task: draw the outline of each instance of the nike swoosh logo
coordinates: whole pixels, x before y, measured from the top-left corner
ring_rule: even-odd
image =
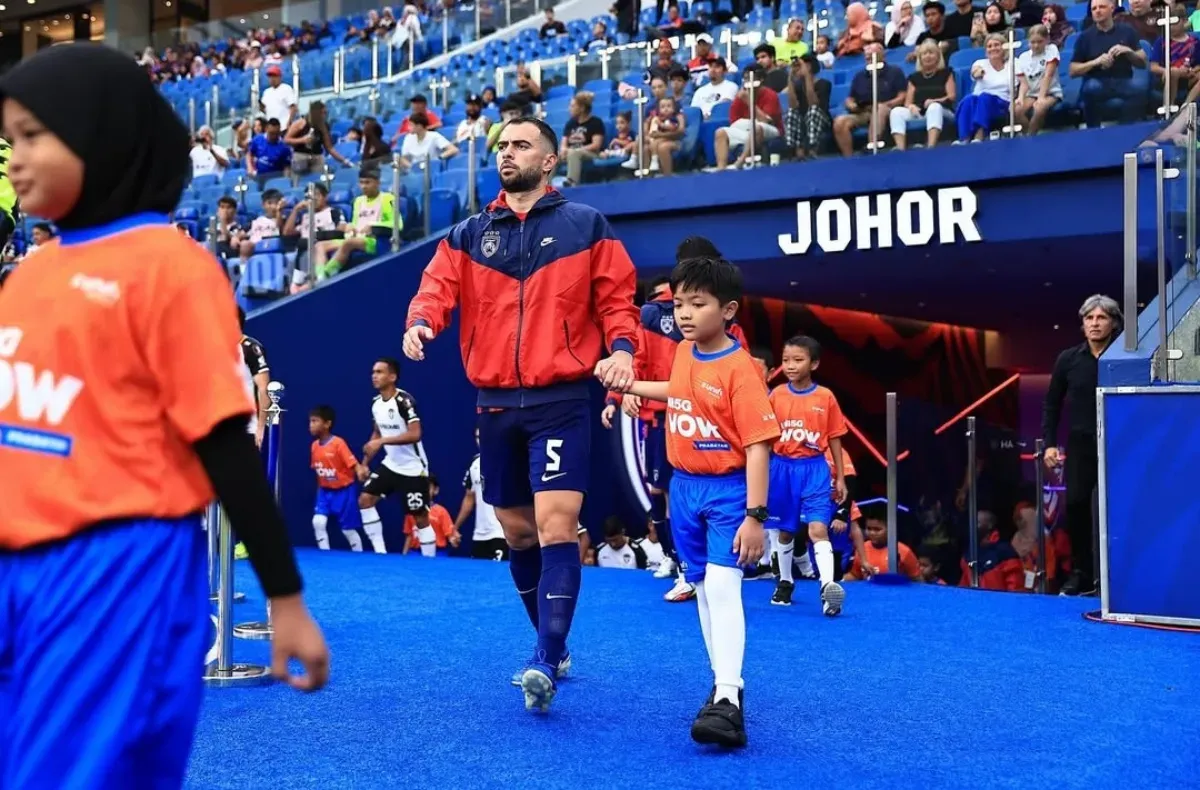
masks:
[[[549,475],[543,474],[541,478],[542,482],[548,482],[566,475],[568,473],[556,473],[558,474]]]

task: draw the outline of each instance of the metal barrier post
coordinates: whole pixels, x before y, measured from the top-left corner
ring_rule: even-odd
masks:
[[[380,103],[381,93],[377,87],[372,87],[368,93],[368,99],[370,103],[372,116],[378,116],[380,113]]]
[[[248,186],[245,175],[239,175],[234,188],[235,193],[237,193],[239,205],[241,209],[245,210],[245,197],[249,187]]]
[[[379,38],[372,38],[372,57],[371,80],[372,84],[377,84],[379,80],[379,65],[378,61],[379,55]]]
[[[873,154],[877,154],[884,146],[884,142],[880,139],[878,103],[878,75],[884,64],[879,58],[877,52],[872,51],[870,61],[866,68],[870,72],[871,84],[871,104],[870,137],[866,148]]]
[[[1018,92],[1015,60],[1017,51],[1020,47],[1020,42],[1016,40],[1014,28],[1009,28],[1007,35],[1007,41],[1005,45],[1008,57],[1006,66],[1008,73],[1010,91],[1009,112],[1009,121],[1007,126],[1003,127],[1002,132],[1012,138],[1024,128],[1017,122],[1015,105]]]
[[[886,395],[886,459],[887,463],[886,480],[888,549],[888,569],[890,573],[900,573],[898,553],[898,442],[897,405],[897,394],[889,391]]]
[[[1158,309],[1158,332],[1159,346],[1156,354],[1158,379],[1165,382],[1170,380],[1168,369],[1169,350],[1168,345],[1167,306],[1165,246],[1165,180],[1163,148],[1155,148],[1155,175],[1157,267]],[[1137,325],[1135,313],[1134,325]]]
[[[386,55],[387,59],[386,66],[386,80],[390,82],[393,76],[394,60],[394,47],[390,35],[386,42]]]
[[[220,112],[220,86],[214,84],[212,88],[211,104],[213,124],[219,124]]]
[[[979,588],[978,569],[979,547],[978,534],[977,471],[977,440],[976,417],[972,416],[967,418],[967,441],[968,457],[967,470],[968,486],[967,497],[969,540],[969,547],[968,568],[971,576],[970,580],[972,588]]]
[[[1045,504],[1044,494],[1045,490],[1044,462],[1045,442],[1039,438],[1035,442],[1034,462],[1035,468],[1035,487],[1037,500],[1035,504],[1036,509],[1037,547],[1038,552],[1036,578],[1036,589],[1039,594],[1045,594],[1047,590],[1046,545]]]
[[[428,237],[431,233],[431,217],[430,213],[431,205],[431,160],[427,157],[425,161],[420,163],[423,169],[423,204],[422,208],[423,222],[423,236]]]
[[[1138,191],[1138,158],[1136,153],[1126,153],[1123,162],[1123,242],[1124,246],[1123,267],[1123,301],[1122,308],[1128,322],[1124,332],[1124,350],[1129,351],[1136,351],[1138,347],[1137,263],[1138,247],[1137,195]]]
[[[415,67],[415,36],[410,34],[408,41],[408,51],[409,67],[410,69]]]
[[[1170,46],[1164,46],[1164,72],[1163,101],[1162,106],[1156,109],[1156,114],[1162,116],[1163,120],[1169,120],[1172,114],[1178,111],[1179,107],[1174,104],[1174,90],[1178,87],[1172,83],[1171,66],[1172,68]],[[1173,22],[1179,21],[1178,17],[1171,16],[1172,4],[1168,3],[1161,6],[1161,16],[1155,20],[1155,25],[1162,28],[1164,41],[1171,42],[1171,31],[1170,27]]]
[[[477,177],[479,158],[477,148],[477,137],[472,133],[468,139],[467,144],[468,168],[467,199],[467,206],[469,214],[474,214],[478,212]]]
[[[402,189],[401,168],[401,158],[398,153],[393,155],[393,179],[392,190],[394,201],[392,225],[392,247],[393,253],[400,248],[401,198]]]
[[[757,167],[759,158],[757,150],[757,117],[756,94],[757,89],[762,84],[757,78],[756,72],[752,71],[747,75],[745,86],[748,90],[750,131],[748,139],[746,164],[750,168]]]
[[[1188,104],[1185,110],[1186,123],[1185,182],[1187,190],[1185,196],[1185,212],[1186,216],[1185,237],[1186,244],[1185,261],[1189,280],[1196,278],[1196,208],[1195,204],[1197,180],[1196,167],[1197,126],[1198,114],[1195,102]]]
[[[439,85],[436,80],[431,80],[428,85],[430,93],[428,105],[431,106],[438,106],[437,93]]]
[[[578,60],[576,55],[569,55],[566,62],[567,70],[567,84],[573,87],[577,87],[577,74]]]
[[[316,235],[315,220],[316,213],[315,208],[316,189],[315,184],[310,183],[306,189],[308,205],[308,209],[305,219],[308,240],[307,249],[307,264],[310,287],[316,288],[319,283],[319,274],[316,267],[315,258]]]
[[[197,110],[195,96],[188,98],[188,120],[190,133],[194,136],[197,128],[196,123],[196,114]]]
[[[276,380],[267,385],[267,394],[272,404],[266,409],[267,431],[267,475],[276,497],[277,502],[281,500],[281,487],[280,456],[282,445],[282,414],[285,410],[280,406],[285,390],[284,385]],[[266,605],[266,621],[240,623],[232,629],[233,636],[250,640],[269,640],[274,636],[269,599]]]
[[[505,0],[504,4],[505,8],[505,27],[511,26],[512,22],[512,15],[511,0]],[[503,95],[502,91],[499,95]]]
[[[215,660],[206,665],[203,677],[206,684],[217,687],[264,685],[273,682],[270,667],[264,666],[232,663],[233,628],[232,617],[234,563],[233,558],[233,538],[231,525],[222,508],[218,505],[219,519],[219,576],[216,653]]]
[[[216,216],[211,216],[209,220],[207,232],[208,247],[211,254],[219,259],[217,254],[218,244],[217,236],[218,230],[218,222]]]
[[[650,176],[648,152],[646,145],[645,122],[645,107],[649,100],[644,90],[639,88],[634,102],[636,107],[637,127],[637,168],[635,172],[635,178],[644,178]]]
[[[301,91],[301,69],[299,57],[296,53],[292,57],[292,85],[295,95],[299,98]]]
[[[443,10],[442,29],[442,35],[443,45],[442,52],[449,52],[449,36],[448,11]]]
[[[261,70],[255,69],[252,73],[250,103],[249,114],[250,112],[249,122],[253,124],[253,119],[259,111],[260,106],[261,88],[260,82],[261,78]]]
[[[610,79],[609,74],[609,62],[612,57],[612,52],[611,48],[604,48],[599,54],[601,69],[601,79],[607,80]]]
[[[218,503],[214,501],[207,508],[204,521],[208,547],[208,570],[209,592],[210,601],[217,602],[220,584],[219,539],[220,509]]]
[[[441,95],[442,99],[442,105],[443,111],[448,111],[450,106],[449,97],[449,91],[453,84],[448,77],[443,77],[440,84],[442,91]]]
[[[334,65],[335,93],[340,95],[345,90],[345,47],[339,47],[335,54]]]

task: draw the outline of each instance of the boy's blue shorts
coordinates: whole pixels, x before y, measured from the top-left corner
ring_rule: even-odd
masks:
[[[746,517],[746,479],[744,469],[725,475],[698,475],[675,470],[670,483],[669,508],[672,532],[686,582],[694,583],[705,579],[707,565],[712,564],[735,568],[739,567],[738,556],[732,549],[737,531]]]
[[[768,494],[768,509],[771,517],[766,526],[792,533],[805,528],[811,522],[830,523],[835,509],[830,472],[824,457],[791,458],[772,455],[770,462],[770,470]]]
[[[353,483],[340,489],[333,489],[322,487],[318,487],[314,510],[314,514],[334,518],[339,528],[343,530],[359,529],[362,525],[360,511],[358,507],[359,486]]]
[[[212,638],[206,571],[206,543],[199,516],[173,520],[143,519],[104,524],[64,541],[16,552],[0,551],[0,788],[67,790],[114,790],[181,787],[200,709],[204,658]]]

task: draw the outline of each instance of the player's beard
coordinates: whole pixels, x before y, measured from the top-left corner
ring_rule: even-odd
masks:
[[[543,177],[542,171],[538,168],[519,169],[515,174],[507,177],[501,174],[501,184],[505,191],[512,193],[524,193],[532,191],[541,184]]]

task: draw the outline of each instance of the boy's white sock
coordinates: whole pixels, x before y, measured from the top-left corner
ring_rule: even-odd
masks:
[[[416,533],[420,546],[420,550],[423,557],[432,557],[436,556],[436,535],[432,526],[418,527]]]
[[[711,655],[716,685],[715,701],[727,700],[739,705],[738,693],[743,687],[742,673],[745,643],[745,621],[741,590],[743,574],[740,569],[709,564],[704,584],[711,623],[712,641]]]
[[[776,555],[778,547],[779,529],[766,529],[766,543],[764,557],[764,562],[770,565],[771,558]]]
[[[815,557],[820,584],[824,585],[834,581],[834,557],[831,542],[827,540],[819,540],[813,542],[813,553]]]
[[[316,542],[319,549],[326,550],[330,549],[327,528],[327,516],[318,514],[314,514],[312,518],[312,523],[314,530]]]
[[[713,664],[712,627],[709,606],[705,591],[705,582],[702,580],[694,584],[701,629],[706,649],[710,662],[710,668]],[[682,574],[679,578],[683,580]]]
[[[794,583],[793,563],[794,553],[794,535],[793,540],[785,543],[781,541],[778,546],[778,560],[780,575],[780,581],[785,581],[790,583]]]
[[[350,545],[352,551],[357,552],[361,552],[363,549],[363,544],[361,538],[356,530],[351,529],[349,530],[343,530],[343,534]]]

